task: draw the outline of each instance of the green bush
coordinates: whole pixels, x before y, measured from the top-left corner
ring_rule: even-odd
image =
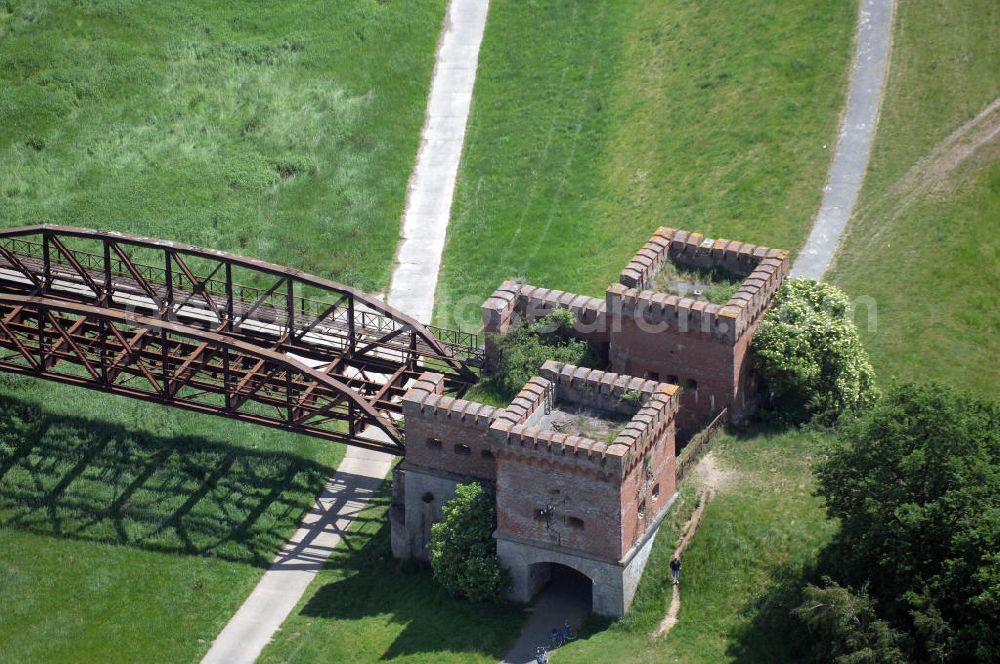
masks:
[[[498,600],[510,585],[507,573],[500,567],[492,534],[495,528],[495,510],[493,497],[478,482],[458,484],[454,497],[443,506],[443,520],[433,525],[430,546],[433,577],[452,594],[466,597],[474,601]]]
[[[824,588],[809,584],[803,591],[804,601],[791,612],[807,626],[814,641],[813,662],[839,664],[903,664],[907,661],[898,645],[903,639],[902,635],[877,616],[873,602],[866,592],[855,594],[826,578]]]
[[[828,422],[835,420],[844,411],[858,410],[872,404],[877,394],[874,371],[853,322],[849,317],[849,304],[846,294],[832,286],[806,279],[792,279],[785,282],[779,290],[772,307],[765,316],[754,336],[752,344],[752,362],[767,383],[775,408],[785,417],[792,421],[815,419]]]
[[[829,451],[828,459],[818,466],[819,491],[826,499],[828,513],[843,524],[830,553],[843,580],[856,587],[866,585],[889,621],[913,638],[915,659],[922,661],[987,661],[1000,652],[1000,528],[1000,404],[977,399],[940,384],[906,384],[894,386],[868,413],[845,424],[840,442]]]
[[[556,309],[552,313],[533,322],[521,325],[499,340],[499,360],[492,379],[501,392],[509,398],[514,396],[540,368],[548,360],[554,360],[580,366],[596,367],[599,361],[596,355],[587,342],[572,338],[571,334],[575,319],[574,313],[566,309]]]

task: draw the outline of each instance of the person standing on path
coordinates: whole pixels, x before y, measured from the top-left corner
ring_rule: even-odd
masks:
[[[679,585],[679,579],[681,567],[681,563],[680,558],[675,556],[670,563],[670,568],[674,585]]]

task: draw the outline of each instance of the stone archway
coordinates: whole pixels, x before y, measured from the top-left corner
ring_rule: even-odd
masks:
[[[562,581],[579,581],[581,577],[590,582],[590,611],[597,614],[615,617],[620,617],[625,612],[624,568],[617,564],[598,560],[582,554],[498,538],[497,549],[501,564],[511,574],[512,586],[508,597],[513,600],[527,603],[532,601],[541,589],[552,580],[554,575]]]
[[[542,592],[548,592],[558,595],[561,603],[569,605],[580,605],[586,607],[586,611],[591,611],[593,606],[593,581],[590,577],[576,569],[564,564],[552,562],[533,563],[529,568],[529,575],[535,586],[535,594]]]

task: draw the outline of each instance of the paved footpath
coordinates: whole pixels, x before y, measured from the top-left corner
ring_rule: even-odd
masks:
[[[861,0],[858,19],[856,51],[843,121],[820,210],[810,235],[792,268],[791,276],[820,280],[828,269],[839,245],[841,236],[857,200],[867,169],[888,65],[894,7],[894,0]]]
[[[439,48],[417,163],[409,183],[402,230],[403,238],[397,254],[397,265],[393,274],[390,302],[423,323],[429,323],[432,316],[434,297],[471,102],[478,63],[478,54],[488,13],[488,0],[452,0]]]
[[[392,458],[389,454],[350,447],[333,478],[328,481],[316,503],[306,515],[292,538],[288,541],[247,599],[219,635],[202,661],[206,664],[233,664],[253,662],[297,604],[308,586],[332,551],[388,473]]]
[[[390,304],[426,324],[431,318],[437,279],[471,99],[489,0],[451,0],[441,37],[416,167],[409,183],[401,242],[388,296]],[[393,459],[388,454],[349,447],[346,456],[291,540],[284,547],[262,579],[213,643],[202,662],[206,664],[252,664],[302,597],[313,578],[388,473]]]

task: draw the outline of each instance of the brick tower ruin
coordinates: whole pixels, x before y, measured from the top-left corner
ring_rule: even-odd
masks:
[[[675,462],[678,438],[687,439],[724,410],[733,418],[743,417],[755,406],[756,386],[747,355],[752,335],[789,268],[787,252],[730,241],[705,239],[701,234],[659,228],[607,290],[604,300],[505,281],[482,306],[489,364],[497,360],[498,339],[518,325],[562,308],[574,312],[576,323],[570,334],[591,344],[608,365],[605,371],[547,361],[506,408],[499,408],[445,395],[443,376],[427,372],[407,391],[402,405],[406,424],[406,458],[395,470],[391,513],[393,553],[397,558],[427,560],[431,528],[458,483],[472,479],[485,483],[497,500],[497,554],[514,581],[510,598],[528,602],[559,565],[571,568],[591,579],[593,612],[621,617],[630,605],[659,525],[676,495]],[[696,282],[687,294],[664,292],[660,272],[669,263],[696,271],[728,274],[733,293],[723,305],[705,301]]]
[[[542,317],[559,307],[573,311],[577,320],[573,335],[592,344],[608,362],[611,371],[663,381],[682,387],[677,436],[684,442],[725,408],[730,419],[740,419],[752,409],[758,389],[748,362],[749,345],[757,325],[790,268],[787,251],[730,241],[708,239],[698,233],[659,228],[620,274],[619,282],[609,286],[603,300],[514,282],[504,282],[482,306],[488,358],[496,358],[496,339],[508,333],[512,325]],[[723,304],[711,303],[703,299],[656,290],[656,278],[668,262],[683,268],[722,271],[739,280],[734,294]]]

